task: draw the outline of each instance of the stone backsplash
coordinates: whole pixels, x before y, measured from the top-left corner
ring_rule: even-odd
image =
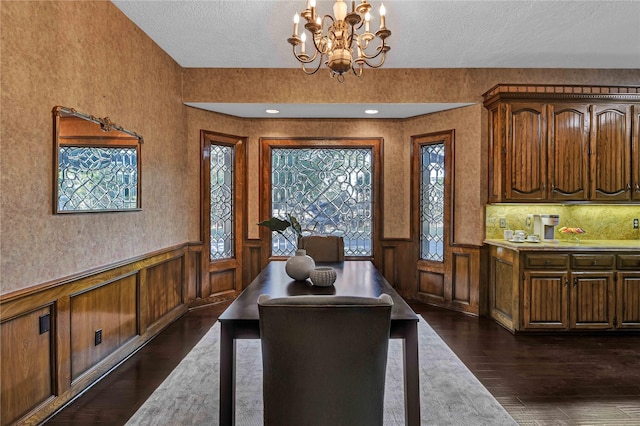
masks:
[[[563,226],[572,227],[580,227],[587,232],[580,236],[580,240],[640,240],[640,230],[633,228],[633,219],[640,219],[640,205],[590,205],[534,204],[495,204],[486,206],[486,239],[498,239],[503,238],[503,228],[500,228],[500,218],[506,218],[507,229],[521,229],[529,233],[533,231],[533,225],[527,226],[527,214],[559,214],[560,224],[556,227],[555,238],[561,240],[568,239],[570,235],[559,233],[558,229]]]

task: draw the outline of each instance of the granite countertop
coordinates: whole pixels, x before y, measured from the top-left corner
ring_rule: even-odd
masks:
[[[636,251],[640,253],[640,240],[583,240],[578,244],[574,242],[563,241],[555,242],[547,242],[531,243],[527,242],[521,243],[517,243],[506,241],[502,239],[486,239],[484,243],[490,245],[506,248],[519,251]]]

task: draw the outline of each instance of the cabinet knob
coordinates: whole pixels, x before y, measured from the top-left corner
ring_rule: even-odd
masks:
[[[627,191],[631,191],[631,186],[628,182],[626,186]]]
[[[640,193],[640,183],[636,182],[635,185],[635,192]]]
[[[597,265],[597,260],[593,260],[592,263],[592,265]]]
[[[551,261],[549,260],[545,260],[544,264],[546,265],[550,265],[551,263]]]
[[[578,278],[574,278],[574,287],[576,287],[578,283]]]

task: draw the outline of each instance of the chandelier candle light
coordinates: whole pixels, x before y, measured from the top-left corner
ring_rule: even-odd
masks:
[[[332,78],[336,77],[340,82],[344,82],[344,73],[350,70],[357,76],[361,76],[365,64],[372,68],[378,68],[384,64],[386,54],[391,48],[385,41],[392,33],[385,27],[385,7],[381,4],[380,10],[380,29],[374,34],[370,32],[371,10],[372,6],[365,0],[357,6],[352,0],[351,12],[347,13],[347,4],[342,0],[336,0],[333,6],[333,15],[316,16],[316,0],[308,0],[307,8],[294,16],[294,25],[293,34],[287,41],[292,45],[295,58],[302,63],[302,69],[307,74],[315,74],[324,62],[328,67]],[[306,44],[307,34],[303,30],[302,35],[298,35],[300,15],[306,20],[304,27],[309,33],[313,44],[312,55],[306,53]],[[381,41],[374,51],[370,44],[376,37]],[[354,60],[354,48],[358,52]]]

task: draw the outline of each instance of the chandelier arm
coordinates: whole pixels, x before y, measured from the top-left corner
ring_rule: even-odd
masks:
[[[361,59],[361,62],[364,63],[371,68],[377,68],[381,67],[384,63],[387,55],[383,54],[379,63],[376,65],[371,64],[367,59]]]
[[[358,71],[356,71],[356,69],[353,65],[351,68],[353,72],[353,74],[357,77],[361,77],[361,76],[363,72],[363,68],[362,63],[359,63],[358,66]]]
[[[312,57],[308,57],[305,53],[305,56],[307,56],[306,60],[305,58],[298,55],[295,51],[295,46],[293,46],[293,53],[295,58],[300,62],[304,64],[312,63],[316,60],[318,53],[317,49],[314,51],[314,55]]]
[[[307,70],[305,66],[305,63],[302,64],[302,69],[304,73],[308,75],[312,75],[316,73],[319,69],[322,63],[322,56],[314,70]]]
[[[376,48],[377,52],[376,54],[372,55],[367,55],[367,54],[365,50],[367,46],[366,46],[360,50],[361,54],[362,55],[357,58],[360,59],[369,60],[377,58],[381,54],[386,51],[385,50],[386,44],[384,40],[383,40],[381,45],[380,45]]]
[[[351,49],[352,49],[352,46],[354,38],[355,31],[354,26],[351,26],[351,29],[350,34],[348,37],[348,48]]]

